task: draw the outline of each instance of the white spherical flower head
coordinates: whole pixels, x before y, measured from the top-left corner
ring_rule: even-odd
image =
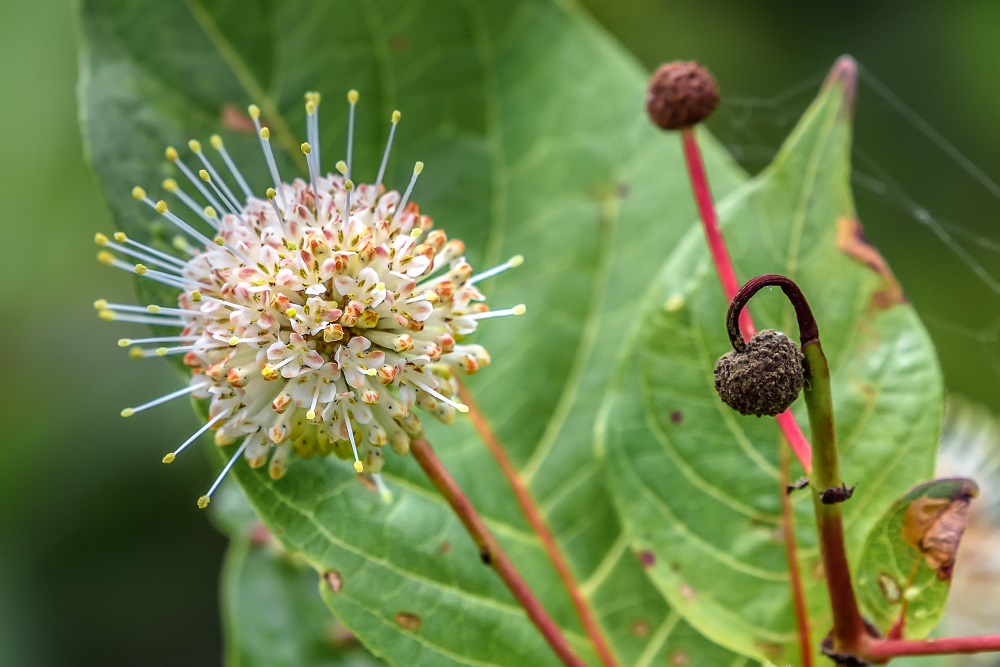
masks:
[[[202,508],[241,455],[254,468],[267,465],[271,477],[280,478],[287,471],[292,453],[303,458],[331,454],[353,461],[357,473],[370,473],[383,493],[387,493],[380,476],[385,444],[401,456],[423,431],[416,407],[447,424],[468,408],[457,400],[456,372],[471,374],[490,361],[484,347],[464,342],[483,319],[524,313],[523,305],[491,312],[476,284],[522,262],[519,256],[476,276],[463,256],[464,244],[431,227],[432,223],[409,198],[424,164],[417,162],[405,192],[387,191],[382,182],[400,114],[394,111],[380,169],[373,184],[354,184],[351,171],[356,91],[350,91],[347,160],[336,163],[337,173],[321,172],[318,129],[319,94],[306,94],[307,142],[302,144],[309,180],[281,181],[270,146],[270,132],[256,106],[249,107],[273,185],[262,197],[255,196],[217,135],[209,142],[229,173],[223,178],[195,140],[189,143],[197,173],[170,147],[165,153],[193,188],[186,191],[172,178],[163,183],[164,190],[189,212],[190,223],[137,186],[132,193],[177,229],[172,251],[136,242],[122,233],[96,236],[101,261],[178,290],[177,304],[166,307],[94,303],[103,319],[175,328],[178,335],[119,340],[135,358],[180,354],[192,374],[188,386],[122,412],[126,417],[185,395],[209,401],[208,421],[162,461],[168,463],[209,429],[220,446],[239,444],[220,476],[197,504]]]

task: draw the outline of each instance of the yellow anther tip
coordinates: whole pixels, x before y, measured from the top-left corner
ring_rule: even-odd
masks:
[[[515,315],[521,315],[525,314],[526,310],[526,306],[523,304],[518,304],[512,308],[512,313]]]
[[[522,255],[514,255],[509,261],[509,265],[512,267],[517,267],[523,264],[524,259]]]
[[[239,337],[234,335],[228,341],[229,345],[231,346],[235,346],[240,342],[240,338]]]
[[[291,307],[287,309],[286,308],[285,315],[290,318],[294,318],[297,314],[297,310],[293,307]]]
[[[353,181],[349,179],[346,179],[344,185],[345,189],[349,192],[353,191],[354,187]]]
[[[207,496],[202,496],[198,498],[197,502],[197,506],[199,509],[203,509],[207,508],[210,502],[210,497],[206,495]]]
[[[413,172],[415,175],[419,175],[422,171],[424,167],[424,163],[418,160],[415,164]]]
[[[220,236],[213,239],[215,244],[219,246],[224,246],[225,244],[225,239]]]
[[[202,298],[202,294],[199,291],[195,290],[191,292],[191,297],[192,301],[196,302],[200,302]]]
[[[401,112],[398,110],[394,110],[392,113],[391,118],[391,122],[395,124],[400,122],[401,118]]]
[[[199,171],[199,178],[205,182],[209,182],[211,179],[208,171],[204,169],[203,169]]]
[[[377,291],[381,291],[386,289],[386,287],[385,283],[380,281],[381,282],[377,282],[374,289]]]
[[[354,89],[350,89],[347,94],[347,99],[349,103],[353,105],[357,103],[359,99],[359,92]]]
[[[215,209],[211,206],[206,206],[203,211],[206,217],[213,218],[217,217],[217,213]]]
[[[135,414],[135,410],[132,408],[124,408],[120,413],[121,417],[126,418],[133,416]]]
[[[341,160],[335,164],[335,168],[343,175],[345,175],[347,171],[347,165],[345,161]]]
[[[115,315],[113,311],[109,310],[101,310],[97,315],[103,320],[108,321],[112,321],[115,319]]]
[[[122,243],[126,242],[128,240],[126,234],[122,232],[117,232],[114,234],[114,238],[117,242]]]
[[[97,255],[98,261],[107,265],[112,265],[115,259],[113,254],[108,251],[100,251]]]
[[[316,107],[316,103],[310,99],[305,102],[305,107],[307,114],[311,115],[315,113]]]
[[[141,348],[138,347],[134,347],[129,350],[129,357],[133,359],[139,359],[143,358],[143,352]]]
[[[270,136],[269,129],[266,127],[262,127],[259,134],[261,138],[265,140],[269,140],[269,134]]]
[[[136,199],[141,201],[141,200],[145,199],[146,195],[146,191],[142,187],[136,186],[132,190],[132,196]]]
[[[107,300],[103,299],[99,299],[94,301],[93,305],[95,310],[102,311],[106,309],[108,305]]]
[[[307,420],[311,420],[315,419],[316,415],[316,414],[315,410],[311,409],[306,413],[306,418]]]
[[[188,143],[189,148],[192,152],[196,153],[200,153],[202,149],[201,143],[199,141],[191,139]]]
[[[414,228],[410,233],[411,238],[416,239],[420,237],[422,233],[422,230],[418,228]]]
[[[140,263],[137,263],[134,268],[135,273],[139,275],[143,275],[148,272],[148,267]]]
[[[303,142],[300,146],[300,151],[301,149],[302,153],[308,155],[311,151],[311,147],[309,143],[307,142]]]
[[[157,305],[153,304],[149,305],[148,305],[146,310],[150,313],[151,313],[155,314],[160,312],[161,311],[161,307]]]
[[[175,454],[171,453],[167,453],[162,459],[162,463],[167,464],[173,463],[172,462],[176,459]]]
[[[96,244],[100,246],[105,246],[109,241],[108,237],[101,233],[96,233],[94,239]]]
[[[165,214],[169,209],[169,208],[165,201],[161,200],[156,203],[155,208],[156,211],[161,214]]]
[[[175,179],[168,178],[162,182],[162,186],[166,191],[170,192],[174,192],[178,189],[178,185]]]
[[[464,404],[459,403],[455,406],[458,411],[462,413],[466,413],[470,411],[468,406]]]
[[[168,353],[168,348],[164,347],[160,347],[156,348],[155,353],[158,356],[164,356]]]
[[[210,143],[214,149],[219,150],[224,146],[223,141],[220,135],[216,134],[212,134],[210,138]]]
[[[118,340],[118,346],[123,348],[128,347],[130,346],[132,342],[131,339],[125,338],[123,338]]]
[[[354,467],[357,473],[361,473],[364,471],[364,467],[361,461],[355,461],[354,463]]]
[[[166,148],[165,152],[165,156],[167,160],[172,161],[176,161],[179,159],[179,155],[177,151],[174,147],[171,146]]]
[[[260,115],[260,110],[258,106],[254,104],[248,105],[248,112],[253,120],[259,119]]]
[[[268,187],[266,191],[266,195],[268,198],[273,200],[276,196],[276,192],[274,188],[273,188]]]

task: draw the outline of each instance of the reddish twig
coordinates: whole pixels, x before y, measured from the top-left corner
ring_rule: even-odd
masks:
[[[501,444],[465,385],[459,382],[459,397],[469,408],[469,416],[475,428],[496,460],[502,473],[507,480],[527,520],[538,536],[542,546],[552,563],[569,595],[583,627],[602,663],[606,667],[617,667],[617,663],[606,638],[597,622],[545,520],[541,515],[536,502]]]
[[[953,654],[967,654],[1000,651],[1000,634],[969,637],[935,638],[923,640],[889,640],[871,639],[868,643],[864,652],[864,657],[869,660],[876,661],[884,661],[895,657],[910,656],[923,656]]]
[[[732,300],[739,290],[739,282],[722,236],[701,154],[696,140],[694,126],[681,130],[683,150],[692,189],[712,257],[724,291],[728,300]],[[812,454],[810,445],[790,411],[785,411],[775,418],[793,452],[808,475],[812,473]],[[744,335],[749,338],[753,335],[756,329],[748,310],[744,309],[740,316],[740,327]]]
[[[780,446],[780,494],[782,505],[782,527],[786,553],[789,565],[793,601],[795,610],[798,634],[803,667],[814,667],[810,625],[802,580],[797,555],[792,507],[788,491],[790,460],[788,447],[783,442]]]
[[[571,667],[586,667],[584,662],[573,652],[558,626],[547,613],[496,540],[461,489],[435,454],[430,444],[424,439],[416,439],[411,442],[411,452],[427,476],[452,508],[478,547],[483,561],[495,570],[564,665]]]

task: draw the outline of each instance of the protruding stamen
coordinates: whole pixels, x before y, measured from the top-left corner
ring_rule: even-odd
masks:
[[[281,192],[281,182],[269,141],[270,133],[268,127],[261,127],[259,120],[259,109],[257,115],[251,114],[259,137],[262,150],[264,154],[274,187],[279,197]],[[281,203],[282,208],[287,208],[282,198]]]
[[[351,424],[347,407],[346,402],[340,402],[342,416],[345,422],[353,452],[355,459],[354,467],[357,473],[363,473],[364,467],[359,457],[354,434]]]
[[[215,181],[219,180],[217,175],[211,173],[205,169],[199,170],[199,177],[202,181],[206,182],[225,204],[231,213],[241,219],[246,226],[246,220],[243,216],[238,203],[230,192],[228,196],[221,191]],[[204,214],[208,215],[207,210]]]
[[[197,336],[161,336],[159,337],[152,337],[132,339],[128,338],[119,339],[118,346],[123,348],[142,344],[170,342],[185,342],[196,341],[200,338]]]
[[[266,190],[266,197],[270,202],[274,212],[279,221],[283,234],[287,235],[286,222],[275,200],[276,195],[276,191],[273,187]]]
[[[189,236],[209,247],[212,245],[212,241],[207,237],[196,230],[183,220],[171,212],[167,204],[162,200],[155,202],[147,198],[144,202]]]
[[[215,424],[228,416],[228,412],[223,412],[218,415],[206,423],[193,434],[181,445],[177,449],[163,457],[162,462],[166,464],[170,463],[190,445],[211,428]]]
[[[346,192],[346,202],[342,225],[343,233],[346,238],[348,232],[352,206],[351,199],[354,186],[353,182],[349,179],[344,181],[344,185]]]
[[[507,261],[497,266],[487,270],[470,278],[466,284],[471,285],[499,274],[511,268],[518,267],[523,263],[524,259],[522,255],[515,255]]]
[[[127,245],[138,248],[144,252],[168,262],[175,264],[178,268],[182,268],[186,266],[185,262],[172,255],[149,246],[130,239],[124,232],[116,232],[114,235],[115,240],[120,243],[124,243]]]
[[[252,436],[248,436],[243,442],[225,466],[207,493],[199,498],[196,505],[201,509],[206,508],[210,502],[212,495],[227,475],[233,466],[246,449]]]
[[[129,248],[109,240],[104,234],[97,234],[94,241],[100,246],[109,248],[117,251],[122,254],[171,271],[180,271],[185,265],[175,258],[170,258],[174,261],[169,262],[142,251]],[[116,234],[116,238],[123,238],[128,239],[122,233],[120,237]]]
[[[162,183],[162,187],[168,192],[180,199],[183,204],[208,224],[214,229],[218,229],[218,223],[210,218],[205,214],[204,209],[195,200],[182,190],[174,179],[165,179]]]
[[[220,204],[211,193],[179,157],[178,152],[172,147],[168,147],[165,152],[166,159],[174,163],[181,171],[185,176],[211,204],[217,208],[221,208]]]
[[[446,397],[424,383],[416,380],[411,380],[412,383],[435,398],[451,406],[460,412],[465,413],[469,411],[469,407],[463,403],[454,401]]]
[[[305,93],[307,117],[307,140],[314,148],[313,152],[310,156],[313,166],[317,173],[321,173],[319,132],[318,125],[318,110],[320,105],[321,97],[319,93],[315,92],[309,92]]]
[[[391,116],[391,125],[390,132],[384,152],[383,157],[375,184],[376,192],[382,184],[387,165],[396,128],[401,118],[401,114],[398,110],[394,110]]]
[[[519,304],[510,308],[483,312],[466,315],[464,317],[468,319],[479,320],[508,316],[516,316],[523,315],[526,311],[526,306],[523,304]]]
[[[204,168],[208,171],[212,178],[211,185],[220,198],[227,203],[232,205],[233,210],[238,216],[241,205],[239,201],[208,159],[202,151],[200,142],[191,139],[189,146],[193,152],[197,155]],[[218,187],[215,187],[217,182]]]
[[[210,141],[213,147],[218,151],[226,165],[238,183],[244,194],[247,199],[252,198],[252,193],[246,181],[225,149],[222,138],[217,134],[211,136]]]
[[[318,184],[319,180],[316,167],[313,161],[310,157],[312,151],[312,147],[309,142],[305,142],[299,147],[307,159],[307,167],[309,172],[314,198],[317,216],[317,222],[319,222],[319,216],[320,206]]]
[[[148,324],[165,327],[185,328],[190,322],[176,318],[159,318],[152,316],[143,316],[127,314],[122,314],[110,309],[101,309],[97,314],[103,321],[115,321],[144,324]]]
[[[424,162],[416,161],[411,179],[397,208],[393,217],[393,221],[404,211],[416,181],[424,166]]]
[[[355,117],[355,110],[359,97],[358,91],[353,89],[348,92],[347,97],[349,104],[348,142],[347,149],[347,161],[346,178],[351,179],[351,173],[354,137]]]
[[[201,385],[189,385],[181,389],[170,393],[138,406],[131,408],[127,408],[121,411],[121,417],[130,417],[137,413],[162,404],[177,398],[197,391]]]

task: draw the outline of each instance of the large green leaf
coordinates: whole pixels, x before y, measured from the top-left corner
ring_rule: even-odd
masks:
[[[362,95],[355,149],[356,173],[375,173],[392,108],[405,112],[397,137],[396,162],[405,176],[416,158],[428,164],[413,197],[450,235],[464,238],[472,264],[483,267],[518,252],[526,257],[525,266],[488,286],[493,304],[527,303],[529,315],[484,326],[478,340],[490,349],[494,363],[470,382],[483,411],[523,475],[622,665],[662,664],[669,657],[701,665],[744,661],[702,639],[650,586],[614,514],[592,443],[595,414],[645,285],[695,216],[676,141],[655,133],[643,116],[644,75],[616,46],[573,10],[547,0],[488,3],[473,0],[365,2],[141,2],[137,0],[83,0],[83,123],[94,164],[120,227],[148,239],[148,216],[127,194],[135,182],[151,186],[170,173],[159,163],[163,146],[222,130],[228,147],[259,190],[267,184],[255,138],[226,120],[252,100],[260,104],[273,129],[282,173],[293,174],[304,127],[301,94],[309,88],[324,92],[322,153],[328,163],[344,154],[346,108],[337,110],[338,92],[354,86]],[[279,483],[239,464],[234,471],[260,516],[287,548],[299,554],[337,585],[323,593],[332,611],[359,638],[394,665],[555,665],[545,644],[412,461],[392,457],[384,473],[397,499],[387,507],[339,461],[297,461]],[[467,421],[428,431],[441,456],[587,663],[597,663],[562,586],[488,453]],[[744,177],[710,139],[705,151],[717,193],[731,191]]]
[[[774,420],[743,417],[726,407],[713,392],[713,365],[729,347],[724,322],[727,306],[700,230],[691,230],[649,288],[640,330],[623,356],[618,379],[603,416],[612,491],[633,550],[647,553],[654,583],[676,609],[702,633],[733,649],[777,662],[796,662],[797,651],[786,557],[780,530],[779,433]],[[722,221],[738,275],[745,279],[764,273],[784,273],[798,282],[815,312],[831,366],[843,475],[858,491],[844,507],[847,543],[854,564],[866,537],[882,510],[912,485],[932,475],[942,409],[942,382],[931,342],[877,252],[866,244],[856,221],[849,187],[852,83],[849,66],[844,62],[798,125],[771,166],[721,204]],[[794,496],[799,550],[816,644],[831,626],[817,550],[809,493]],[[762,292],[749,305],[758,326],[795,333],[792,312],[780,290]],[[800,424],[807,424],[801,400],[794,408]]]
[[[978,487],[972,480],[961,478],[944,478],[918,485],[895,502],[879,519],[867,540],[857,572],[857,584],[859,601],[867,611],[871,620],[887,635],[905,612],[904,624],[896,628],[907,638],[924,638],[935,628],[944,613],[950,587],[956,553],[969,516],[969,503],[978,493]]]

